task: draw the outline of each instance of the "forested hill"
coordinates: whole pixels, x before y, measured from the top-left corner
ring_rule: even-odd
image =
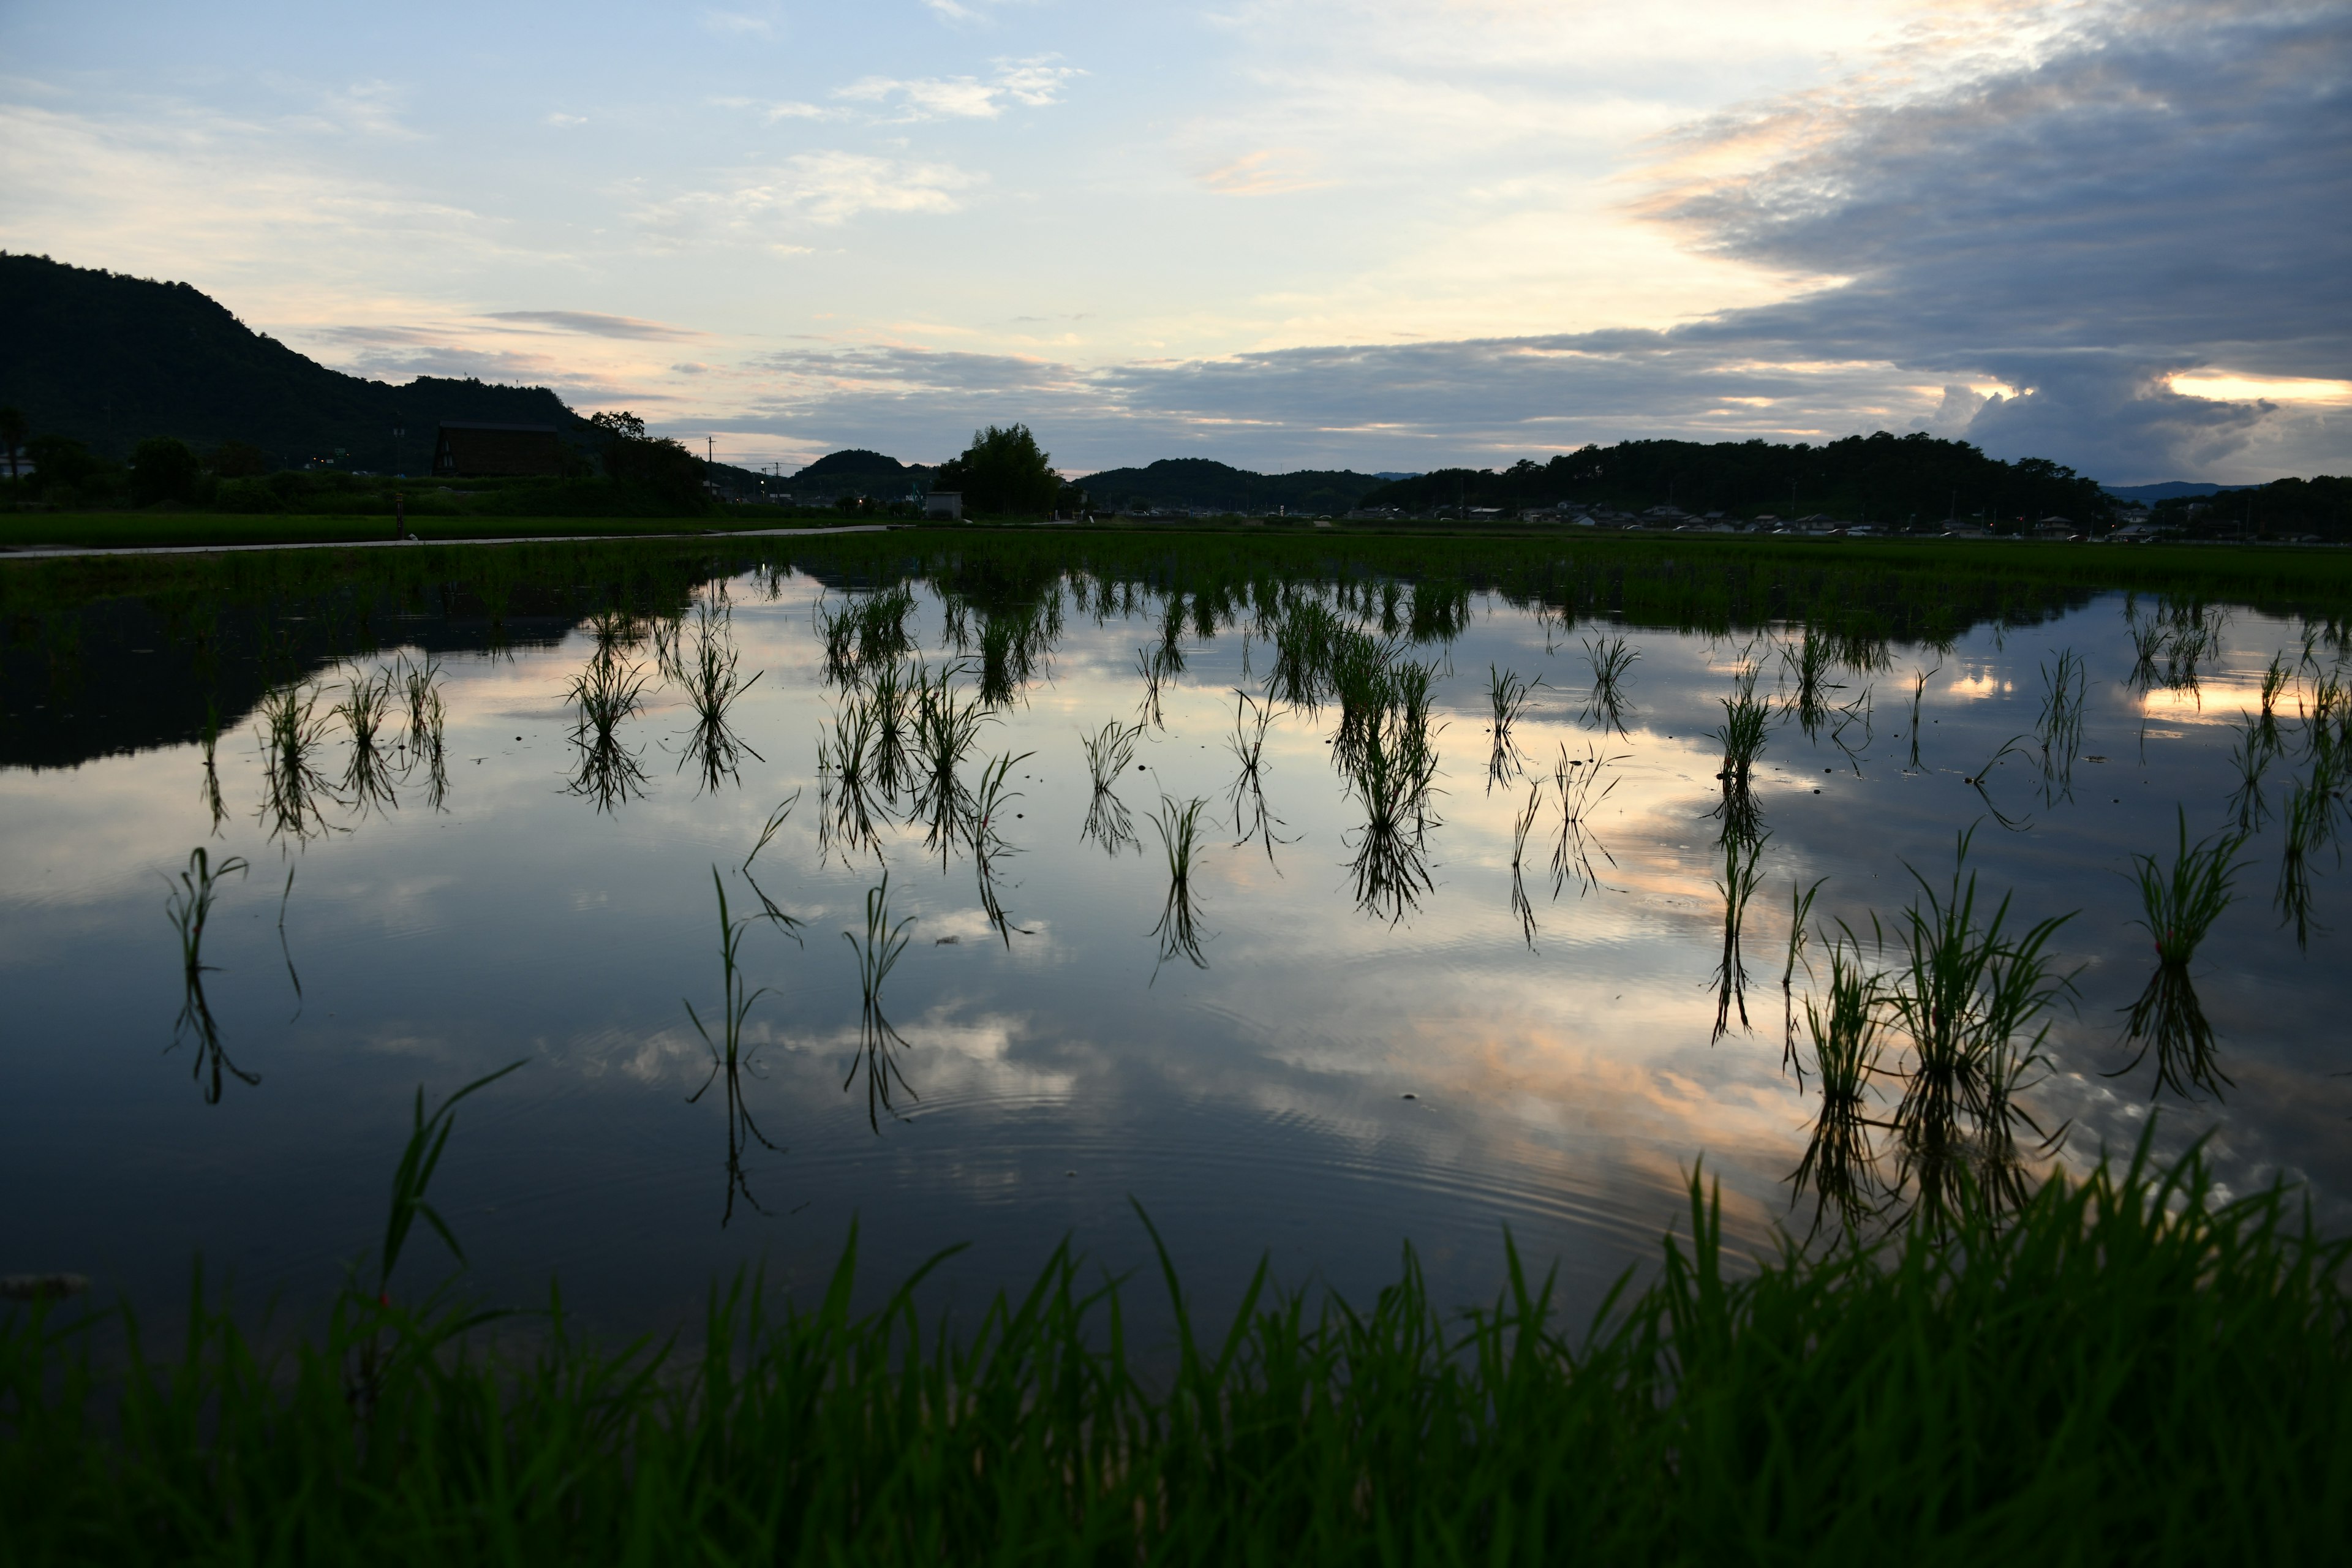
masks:
[[[1503,470],[1444,469],[1380,487],[1362,498],[1362,506],[1423,512],[1454,507],[1522,509],[1568,502],[1643,510],[1667,503],[1691,513],[1774,514],[1783,518],[1824,514],[1846,521],[1900,524],[1978,516],[1990,520],[2062,516],[2079,521],[2106,516],[2111,503],[2095,481],[2043,458],[2002,462],[1965,443],[1916,433],[1900,437],[1884,432],[1816,446],[1640,440],[1555,456],[1544,464],[1527,459]]]
[[[1101,470],[1076,480],[1097,510],[1148,510],[1163,508],[1220,511],[1271,513],[1283,509],[1297,512],[1341,513],[1358,505],[1364,495],[1384,483],[1378,476],[1342,470],[1306,470],[1273,475],[1259,474],[1202,458],[1161,459],[1144,467]]]
[[[0,360],[0,405],[21,408],[32,434],[75,437],[106,458],[123,459],[143,437],[171,435],[203,448],[236,439],[259,447],[278,465],[290,467],[341,450],[353,468],[418,472],[429,462],[435,426],[443,419],[544,424],[572,430],[585,424],[551,390],[424,377],[399,387],[336,372],[244,325],[227,309],[188,284],[160,282],[58,263],[43,257],[0,253],[0,314],[9,342]],[[394,426],[405,427],[404,452],[395,452]]]

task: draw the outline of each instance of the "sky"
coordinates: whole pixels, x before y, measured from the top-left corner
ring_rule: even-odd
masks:
[[[2352,470],[2352,5],[2014,0],[1233,0],[1212,5],[1040,0],[872,0],[858,5],[158,4],[0,0],[0,248],[196,285],[252,325],[337,368],[389,380],[450,374],[551,386],[582,411],[625,407],[729,461],[784,471],[844,446],[937,462],[984,424],[1029,423],[1066,472],[1199,456],[1259,469],[1486,468],[1620,438],[1813,440],[1915,428],[2064,463],[2113,484]]]

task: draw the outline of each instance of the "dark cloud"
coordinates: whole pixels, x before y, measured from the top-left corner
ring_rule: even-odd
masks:
[[[688,340],[704,337],[705,333],[635,318],[593,312],[561,310],[517,310],[489,313],[483,319],[552,330],[558,331],[626,340]]]

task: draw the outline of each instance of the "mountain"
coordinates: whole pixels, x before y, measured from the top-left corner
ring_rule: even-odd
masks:
[[[0,356],[0,405],[21,408],[33,435],[58,434],[80,439],[104,457],[121,460],[148,436],[175,436],[201,448],[236,439],[258,447],[280,468],[341,454],[342,465],[364,469],[421,473],[430,462],[435,426],[443,420],[551,425],[570,433],[586,425],[551,390],[426,376],[399,386],[335,372],[244,324],[229,310],[189,284],[160,282],[55,262],[45,257],[0,252],[0,319],[8,335],[7,353]]]
[[[1304,470],[1275,475],[1259,474],[1201,458],[1158,460],[1143,468],[1124,468],[1097,471],[1076,481],[1097,509],[1146,510],[1157,509],[1267,513],[1277,511],[1343,513],[1357,505],[1361,497],[1382,482],[1378,476],[1342,470]]]
[[[2143,502],[2151,506],[2159,501],[2189,498],[2200,498],[2226,491],[2259,488],[2246,485],[2225,485],[2205,482],[2165,481],[2131,486],[2102,485],[2101,489],[2108,495],[2121,500]]]
[[[845,495],[867,495],[878,500],[896,500],[926,486],[933,469],[923,465],[903,463],[884,454],[866,449],[850,448],[830,453],[803,467],[782,484],[801,500],[831,500]]]
[[[1635,440],[1556,455],[1544,464],[1527,458],[1503,470],[1444,469],[1381,486],[1363,499],[1362,505],[1424,514],[1460,506],[1496,510],[1603,505],[1638,511],[1666,504],[1693,514],[1715,511],[1799,517],[1820,513],[1859,523],[1931,523],[1949,517],[2036,520],[2054,515],[2084,522],[2105,515],[2112,504],[2095,482],[2045,458],[1998,461],[1969,444],[1914,433],[1900,437],[1883,432],[1820,445]]]

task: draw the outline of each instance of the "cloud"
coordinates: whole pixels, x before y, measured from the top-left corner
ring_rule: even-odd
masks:
[[[640,229],[674,244],[711,237],[763,238],[780,226],[837,226],[865,214],[946,214],[961,208],[961,194],[985,183],[986,177],[947,163],[887,158],[841,150],[798,154],[775,166],[740,172],[721,187],[685,193],[646,203],[633,216]]]
[[[712,9],[704,11],[699,19],[700,25],[705,30],[722,37],[771,37],[776,30],[773,19],[746,13]]]
[[[1247,153],[1199,176],[1199,184],[1219,194],[1254,196],[1285,194],[1311,188],[1328,182],[1308,178],[1300,165],[1306,156],[1296,148],[1274,148]]]
[[[2339,5],[2155,5],[2104,10],[2044,39],[2031,58],[1920,91],[1853,90],[1760,106],[1701,128],[1675,148],[1649,211],[1706,250],[1766,265],[1843,273],[1839,286],[1692,326],[1683,339],[1759,353],[1805,352],[1996,380],[2022,393],[1987,400],[1965,429],[2000,455],[2045,454],[2116,480],[2210,467],[2248,447],[2273,421],[2301,419],[2270,400],[2191,396],[2172,384],[2184,372],[2333,379],[2352,366],[2352,300],[2341,284],[2352,261],[2352,12]],[[1694,174],[1713,157],[1755,149],[1764,155],[1728,174]]]
[[[704,333],[635,318],[585,311],[554,310],[510,310],[487,313],[485,320],[547,328],[560,331],[620,339],[646,340],[681,340],[703,337]]]
[[[1060,101],[1062,89],[1070,79],[1085,73],[1076,68],[1053,64],[1051,56],[1024,60],[999,60],[994,77],[987,80],[967,76],[904,79],[869,75],[835,90],[835,96],[845,100],[890,106],[900,121],[949,118],[996,119],[1008,106],[1046,107]]]

